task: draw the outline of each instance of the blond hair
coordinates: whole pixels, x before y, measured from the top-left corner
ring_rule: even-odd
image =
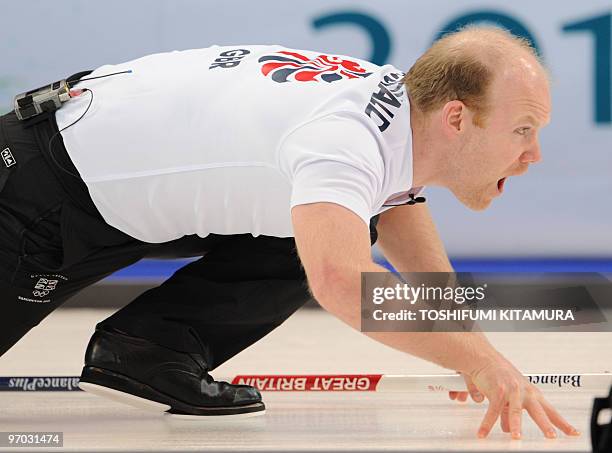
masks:
[[[532,56],[541,64],[538,55],[528,40],[514,35],[504,29],[493,27],[469,26],[456,32],[448,34],[435,42],[415,63],[405,75],[404,80],[411,102],[422,113],[427,114],[441,107],[446,103],[453,100],[459,100],[475,113],[473,123],[482,127],[488,111],[488,90],[494,77],[495,69],[508,60],[511,50],[516,49],[528,52]]]

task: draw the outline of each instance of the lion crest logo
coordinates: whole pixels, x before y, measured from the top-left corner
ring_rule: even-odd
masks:
[[[320,55],[313,60],[299,53],[291,51],[280,51],[272,55],[267,55],[259,58],[258,62],[263,63],[261,70],[263,75],[271,78],[274,82],[283,83],[292,81],[305,82],[317,82],[321,81],[329,83],[345,79],[356,79],[368,76],[372,74],[361,67],[357,62],[335,56],[325,55]]]

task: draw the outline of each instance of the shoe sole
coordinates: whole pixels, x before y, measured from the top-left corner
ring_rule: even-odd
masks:
[[[146,410],[158,412],[164,412],[174,418],[182,419],[227,418],[244,418],[257,416],[265,414],[265,406],[263,402],[240,406],[230,406],[212,407],[194,406],[175,399],[146,385],[124,375],[96,367],[83,367],[79,387],[84,391],[135,407]]]

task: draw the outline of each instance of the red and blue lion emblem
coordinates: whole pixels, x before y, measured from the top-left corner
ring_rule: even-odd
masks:
[[[354,79],[371,75],[355,61],[340,58],[335,56],[321,55],[314,59],[309,58],[296,52],[288,51],[280,51],[275,54],[264,56],[259,59],[259,63],[266,63],[260,68],[264,76],[270,76],[275,82],[282,83],[291,81],[308,82],[317,82],[321,81],[329,83],[340,80],[347,79]]]

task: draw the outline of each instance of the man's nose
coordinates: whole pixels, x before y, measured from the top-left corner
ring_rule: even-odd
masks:
[[[541,149],[540,145],[539,140],[536,139],[530,147],[525,151],[521,155],[519,159],[520,163],[526,163],[526,164],[539,162],[542,160]]]

